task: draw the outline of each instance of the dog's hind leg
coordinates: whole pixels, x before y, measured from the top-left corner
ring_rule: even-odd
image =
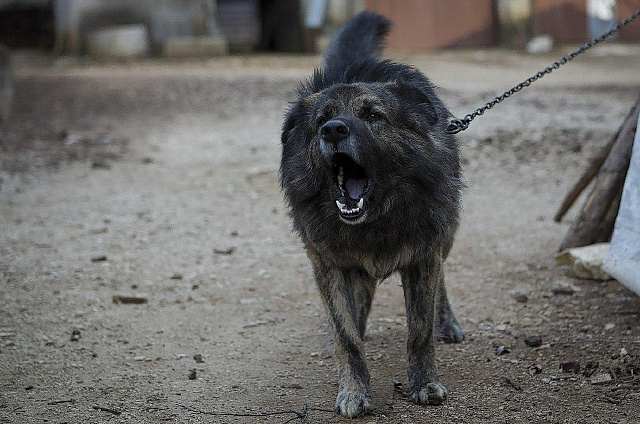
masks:
[[[435,352],[435,322],[436,298],[439,279],[442,271],[442,259],[439,252],[429,256],[424,263],[416,264],[401,270],[402,283],[404,291],[408,330],[407,351],[407,371],[409,387],[409,400],[421,404],[440,404],[446,399],[447,393],[446,388],[438,382]]]
[[[441,271],[438,283],[437,295],[436,324],[436,336],[439,341],[443,341],[447,343],[461,343],[464,339],[464,333],[461,327],[452,311],[447,295],[444,280],[444,271]]]
[[[365,414],[373,408],[370,392],[370,377],[365,360],[363,341],[361,334],[365,329],[358,321],[366,321],[366,313],[363,320],[362,315],[358,316],[357,297],[353,284],[349,279],[350,273],[326,265],[317,258],[310,254],[314,269],[317,284],[327,311],[333,331],[335,349],[339,370],[339,390],[334,407],[335,411],[346,417],[354,417]],[[364,313],[365,309],[359,310]]]

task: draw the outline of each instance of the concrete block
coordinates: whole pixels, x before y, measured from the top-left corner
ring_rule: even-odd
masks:
[[[583,279],[600,280],[606,281],[612,277],[602,270],[603,263],[610,249],[610,243],[600,243],[581,247],[565,249],[555,257],[558,264],[572,266],[574,272],[577,278]]]
[[[87,36],[87,49],[89,54],[96,59],[109,59],[138,58],[148,56],[150,48],[148,30],[144,24],[136,24],[134,25],[112,26],[93,31]]]

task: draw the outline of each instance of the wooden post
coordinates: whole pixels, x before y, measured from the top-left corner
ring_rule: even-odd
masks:
[[[629,165],[634,138],[637,128],[638,115],[640,111],[640,99],[623,123],[605,160],[596,177],[594,187],[585,202],[576,220],[566,235],[558,250],[567,248],[583,246],[599,242],[609,241],[611,236],[620,201],[623,185]],[[587,172],[591,172],[591,167]]]

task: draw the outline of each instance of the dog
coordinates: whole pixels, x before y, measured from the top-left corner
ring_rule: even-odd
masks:
[[[460,214],[460,193],[464,186],[461,176],[458,141],[445,130],[450,114],[427,78],[414,68],[378,58],[391,24],[385,17],[369,12],[362,12],[345,24],[330,43],[322,68],[299,87],[297,100],[290,105],[281,133],[282,151],[280,182],[297,232],[300,236],[312,265],[316,281],[332,327],[339,372],[339,389],[334,408],[342,416],[355,417],[373,410],[369,374],[365,360],[363,341],[367,319],[377,284],[396,271],[400,272],[404,293],[408,331],[407,353],[408,399],[419,404],[441,404],[447,396],[446,388],[438,381],[435,357],[436,339],[448,342],[461,342],[464,334],[449,305],[444,283],[443,264],[452,245]]]

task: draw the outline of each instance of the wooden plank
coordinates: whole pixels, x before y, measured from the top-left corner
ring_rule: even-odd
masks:
[[[382,14],[391,20],[394,24],[388,39],[388,47],[393,50],[412,51],[419,51],[455,47],[481,47],[492,46],[497,43],[498,24],[497,13],[495,9],[493,0],[420,0],[366,0],[365,7],[369,10]]]
[[[577,247],[606,241],[610,239],[618,209],[623,186],[630,160],[634,137],[636,130],[638,117],[640,110],[640,100],[634,107],[633,112],[624,122],[613,146],[598,174],[595,181],[594,187],[585,202],[576,220],[566,235],[560,246],[559,250],[572,247]]]

